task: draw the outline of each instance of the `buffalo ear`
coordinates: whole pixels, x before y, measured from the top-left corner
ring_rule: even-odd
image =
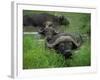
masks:
[[[55,35],[59,33],[58,31],[54,30],[53,31],[54,36]]]
[[[43,28],[42,28],[40,29],[39,29],[38,33],[42,35],[45,35],[45,32]]]

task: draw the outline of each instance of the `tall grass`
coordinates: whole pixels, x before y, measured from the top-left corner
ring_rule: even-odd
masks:
[[[45,48],[45,46],[44,41],[39,41],[36,39],[33,38],[35,37],[28,35],[24,35],[24,47],[23,52],[24,50],[23,57],[23,68],[26,69],[41,68],[48,68],[61,67],[65,67],[80,66],[89,66],[90,64],[90,50],[89,43],[88,41],[84,43],[84,46],[83,46],[78,50],[74,52],[73,53],[72,59],[67,59],[65,60],[63,56],[60,54],[56,53],[56,51],[52,49],[51,50],[47,48]]]
[[[31,37],[33,36],[27,36],[29,35],[25,36],[24,37],[24,47],[23,51],[24,49],[23,60],[23,68],[25,69],[38,68],[42,68],[57,67],[61,66],[65,63],[63,63],[64,57],[63,59],[62,55],[58,54],[53,50],[46,49],[43,41],[39,41],[33,38]]]

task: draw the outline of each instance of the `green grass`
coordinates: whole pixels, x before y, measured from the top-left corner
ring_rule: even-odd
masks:
[[[24,35],[24,41],[23,45],[24,43],[24,47],[23,51],[24,49],[23,58],[23,68],[26,69],[41,68],[50,68],[61,67],[65,67],[80,66],[89,66],[91,62],[90,61],[90,45],[89,41],[85,42],[82,47],[74,52],[73,53],[72,59],[67,59],[65,60],[63,56],[61,54],[57,54],[55,51],[55,50],[50,49],[52,50],[45,48],[45,46],[44,41],[38,41],[38,40],[33,37],[35,36],[29,35]]]
[[[60,15],[64,15],[70,22],[69,28],[68,26],[61,26],[59,27],[59,31],[66,32],[76,32],[84,35],[84,34],[86,35],[86,39],[84,39],[84,42],[80,48],[74,51],[73,52],[72,58],[71,59],[67,59],[65,60],[63,56],[60,54],[56,53],[56,51],[52,49],[45,48],[45,44],[44,41],[39,41],[39,39],[37,39],[32,35],[24,35],[23,38],[23,69],[29,69],[46,68],[51,68],[64,67],[68,67],[85,66],[90,66],[91,64],[91,47],[90,49],[91,45],[90,40],[91,35],[87,35],[87,34],[90,30],[91,33],[90,26],[90,14],[84,13],[67,13],[61,12],[63,13],[55,12],[46,12],[52,14],[59,16]],[[29,15],[34,13],[38,13],[38,11],[34,12],[33,11],[29,12],[31,11],[27,11],[25,12],[24,10],[24,13]],[[40,10],[39,13],[41,12]]]
[[[63,59],[62,55],[58,54],[55,54],[57,53],[53,50],[46,49],[43,41],[39,41],[35,39],[33,38],[35,37],[31,38],[33,37],[29,35],[25,35],[27,36],[24,36],[24,47],[23,62],[23,68],[26,69],[38,68],[42,68],[57,67],[61,66],[65,63],[63,63],[64,59]]]

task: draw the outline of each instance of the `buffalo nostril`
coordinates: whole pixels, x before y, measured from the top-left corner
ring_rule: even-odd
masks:
[[[70,58],[72,55],[71,50],[65,50],[64,55],[65,59]]]

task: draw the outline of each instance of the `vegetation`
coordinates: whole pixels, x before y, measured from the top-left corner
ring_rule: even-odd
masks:
[[[84,66],[90,66],[91,64],[91,43],[90,38],[91,34],[90,36],[91,31],[90,26],[90,16],[92,15],[85,13],[69,13],[61,12],[63,13],[59,12],[46,12],[48,13],[56,15],[63,15],[70,21],[70,25],[68,26],[62,26],[58,29],[65,32],[75,32],[79,33],[83,35],[84,41],[81,47],[78,49],[74,51],[73,52],[72,58],[71,59],[67,59],[65,60],[63,56],[60,54],[56,53],[56,51],[52,49],[45,48],[45,45],[44,40],[40,41],[33,35],[28,34],[24,34],[23,39],[23,69],[27,69],[44,68],[52,68],[63,67],[67,67]],[[32,11],[27,11],[23,13],[26,14],[30,15],[35,12]],[[37,10],[36,13],[38,12]]]

